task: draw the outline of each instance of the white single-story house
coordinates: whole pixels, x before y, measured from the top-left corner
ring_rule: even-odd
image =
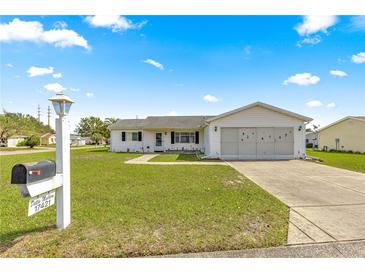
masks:
[[[7,147],[16,147],[18,144],[19,143],[24,141],[28,136],[22,135],[14,135],[7,138]]]
[[[79,135],[77,134],[70,134],[70,144],[76,146],[82,146],[86,144],[85,139]]]
[[[313,148],[318,148],[318,133],[316,132],[307,132],[306,135],[306,143],[307,145],[312,144]]]
[[[326,150],[351,151],[356,152],[360,152],[365,153],[365,116],[347,116],[318,130],[318,134],[319,144],[319,149]]]
[[[233,159],[241,160],[248,159],[292,159],[305,157],[305,125],[313,119],[276,107],[261,102],[257,102],[216,116],[150,116],[144,119],[121,119],[109,127],[111,134],[110,152],[154,152],[177,151],[201,151],[210,158]]]

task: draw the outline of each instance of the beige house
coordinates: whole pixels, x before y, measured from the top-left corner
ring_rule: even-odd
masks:
[[[56,135],[51,133],[46,133],[40,136],[40,145],[49,145],[56,144]]]
[[[365,116],[348,116],[327,126],[319,130],[318,134],[319,144],[318,148],[320,149],[329,150],[333,149],[346,151],[361,152],[365,153]]]

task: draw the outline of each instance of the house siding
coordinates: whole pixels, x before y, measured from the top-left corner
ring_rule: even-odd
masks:
[[[156,129],[157,130],[111,130],[111,138],[110,151],[117,152],[145,152],[147,153],[155,151],[155,133],[162,133],[162,146],[164,150],[199,150],[204,152],[204,131],[201,129],[170,129],[168,130],[164,129],[160,130]],[[199,131],[199,144],[192,143],[186,144],[174,143],[176,144],[171,144],[171,131],[178,132],[194,132]],[[123,142],[121,136],[123,131],[126,132],[133,132],[142,131],[142,141],[131,141],[127,140]]]
[[[319,149],[323,149],[326,145],[329,151],[331,149],[336,149],[336,143],[335,139],[339,137],[339,144],[337,149],[347,151],[349,150],[361,152],[365,152],[365,122],[358,120],[349,118],[345,120],[320,131],[318,135],[319,139]]]
[[[294,153],[293,158],[301,158],[305,157],[305,125],[303,121],[290,116],[261,107],[257,106],[257,107],[250,108],[234,114],[212,121],[209,125],[207,130],[210,138],[209,147],[207,150],[209,152],[208,156],[214,158],[221,157],[221,129],[225,127],[293,127],[294,133]],[[215,127],[217,127],[217,131],[215,131]],[[299,131],[300,126],[301,130]]]

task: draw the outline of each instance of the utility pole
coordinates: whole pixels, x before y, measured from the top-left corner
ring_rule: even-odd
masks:
[[[40,106],[38,103],[38,112],[37,110],[38,116],[38,122],[40,122],[40,115],[41,113]]]
[[[48,118],[48,126],[50,126],[50,122],[51,114],[50,106],[48,106],[48,110],[47,114]]]

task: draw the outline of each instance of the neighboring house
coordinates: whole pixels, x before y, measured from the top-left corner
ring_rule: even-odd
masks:
[[[186,151],[201,151],[211,158],[234,159],[289,159],[305,157],[305,125],[313,119],[260,102],[258,102],[215,116],[150,116],[145,119],[123,119],[110,126],[111,136],[110,151],[137,152]]]
[[[16,147],[18,143],[23,141],[29,136],[19,135],[14,135],[7,138],[7,147]]]
[[[91,137],[81,137],[85,140],[85,144],[89,144],[88,145],[95,143],[94,142]]]
[[[40,136],[40,145],[49,145],[56,144],[56,135],[52,133],[46,133]]]
[[[81,146],[86,144],[85,141],[85,139],[79,135],[75,134],[70,134],[70,144],[76,146]]]
[[[306,144],[309,145],[307,144],[312,144],[313,149],[314,148],[318,148],[318,133],[316,132],[307,132],[306,135]]]
[[[318,132],[319,136],[319,149],[326,150],[337,150],[359,152],[365,152],[365,116],[348,116],[322,128]]]

